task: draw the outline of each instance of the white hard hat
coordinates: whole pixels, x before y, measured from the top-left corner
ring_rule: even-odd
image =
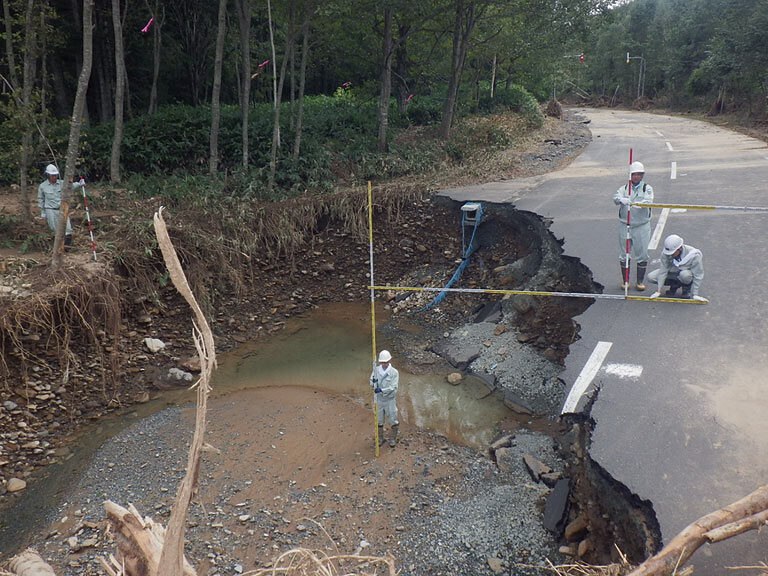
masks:
[[[47,175],[58,175],[60,174],[58,168],[53,164],[49,164],[46,166],[45,173]]]
[[[643,164],[638,161],[636,161],[631,163],[630,168],[630,174],[637,173],[645,173],[645,169]]]
[[[378,362],[388,362],[390,361],[392,357],[389,351],[385,350],[382,350],[379,355],[378,360]]]
[[[663,254],[670,255],[677,251],[684,243],[683,239],[679,235],[672,234],[665,239],[664,244]]]

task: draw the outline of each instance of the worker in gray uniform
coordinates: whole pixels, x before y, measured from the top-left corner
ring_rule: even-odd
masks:
[[[627,257],[636,262],[636,290],[641,291],[645,290],[644,280],[648,261],[648,247],[651,236],[651,209],[641,205],[653,203],[653,188],[644,181],[645,170],[642,163],[635,161],[630,166],[630,172],[631,190],[628,183],[617,190],[613,197],[614,203],[619,206],[619,234],[620,256],[622,280],[621,285],[622,289],[628,288],[625,284],[629,279],[625,274]],[[629,233],[630,239],[630,254],[627,254],[627,215],[629,211],[630,223]]]
[[[38,205],[41,211],[41,218],[46,220],[48,227],[55,232],[58,225],[59,214],[62,198],[62,183],[59,177],[60,175],[58,168],[53,164],[49,164],[45,170],[46,180],[41,183],[38,188]],[[72,246],[72,234],[71,221],[67,217],[64,246]],[[85,184],[84,178],[72,184],[73,189],[79,188]]]
[[[397,442],[399,420],[396,400],[399,382],[399,373],[391,364],[392,355],[386,350],[382,350],[378,357],[378,365],[373,369],[370,379],[370,386],[374,389],[377,406],[379,446],[384,443],[384,427],[385,417],[389,419],[390,431],[389,447],[394,447]]]
[[[704,276],[703,257],[702,252],[698,249],[685,244],[680,236],[672,234],[665,239],[660,261],[660,268],[649,273],[648,280],[659,285],[656,291],[650,298],[659,297],[663,286],[670,286],[665,296],[674,297],[678,289],[682,287],[681,298],[690,298],[702,302],[709,302],[698,294]]]

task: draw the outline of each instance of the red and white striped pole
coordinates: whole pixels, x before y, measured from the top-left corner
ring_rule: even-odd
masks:
[[[625,272],[624,282],[625,296],[628,294],[630,273],[630,248],[631,238],[630,233],[631,211],[631,204],[627,203],[627,217],[626,240]],[[631,196],[632,190],[632,185],[631,172],[630,172],[628,181],[628,189],[627,187],[628,197]],[[629,154],[630,171],[633,160],[633,149],[630,147]]]
[[[93,233],[91,220],[89,210],[85,188],[84,184],[81,188],[84,203],[89,230],[90,240],[91,242],[94,261],[97,261],[96,248]]]

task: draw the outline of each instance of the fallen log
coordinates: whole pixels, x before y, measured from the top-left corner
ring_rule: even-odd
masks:
[[[31,549],[27,549],[11,559],[9,563],[10,576],[55,576],[55,573],[50,565],[44,561],[40,555],[35,551]],[[8,572],[0,572],[0,576],[9,574]]]
[[[768,485],[764,485],[738,501],[700,518],[689,525],[669,542],[660,552],[648,559],[632,572],[628,576],[660,576],[670,574],[678,567],[683,566],[698,548],[709,541],[718,541],[763,525],[765,521],[757,522],[755,518],[761,518],[768,510]]]
[[[137,576],[152,576],[160,574],[158,567],[165,541],[166,531],[162,525],[153,521],[148,517],[142,518],[139,512],[132,505],[127,509],[111,501],[105,501],[105,508],[110,531],[118,548],[117,562],[113,563],[111,568],[105,560],[101,559],[102,566],[114,575]],[[189,562],[184,558],[183,571],[184,576],[195,576],[195,571]]]

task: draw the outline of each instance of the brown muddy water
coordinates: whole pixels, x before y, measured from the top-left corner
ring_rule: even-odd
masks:
[[[274,335],[241,345],[236,350],[219,355],[217,368],[212,381],[213,395],[220,397],[237,390],[259,387],[303,386],[340,394],[359,404],[371,406],[373,394],[368,384],[373,359],[369,307],[362,304],[338,304],[323,307],[286,321],[284,330]],[[149,402],[112,415],[84,428],[66,447],[59,450],[57,463],[51,465],[37,478],[31,479],[26,489],[0,511],[0,554],[4,555],[22,546],[29,535],[40,529],[67,497],[73,480],[81,474],[101,445],[132,424],[170,406],[177,406],[194,401],[194,393],[185,388],[161,392]],[[401,422],[411,426],[437,432],[453,442],[484,451],[497,433],[502,423],[508,428],[517,426],[512,412],[477,379],[465,378],[458,387],[448,384],[445,372],[416,375],[394,355],[393,364],[400,372],[400,387],[397,399]],[[380,341],[379,349],[390,346],[388,342]],[[379,321],[384,316],[377,312]],[[371,421],[373,443],[373,417]]]

